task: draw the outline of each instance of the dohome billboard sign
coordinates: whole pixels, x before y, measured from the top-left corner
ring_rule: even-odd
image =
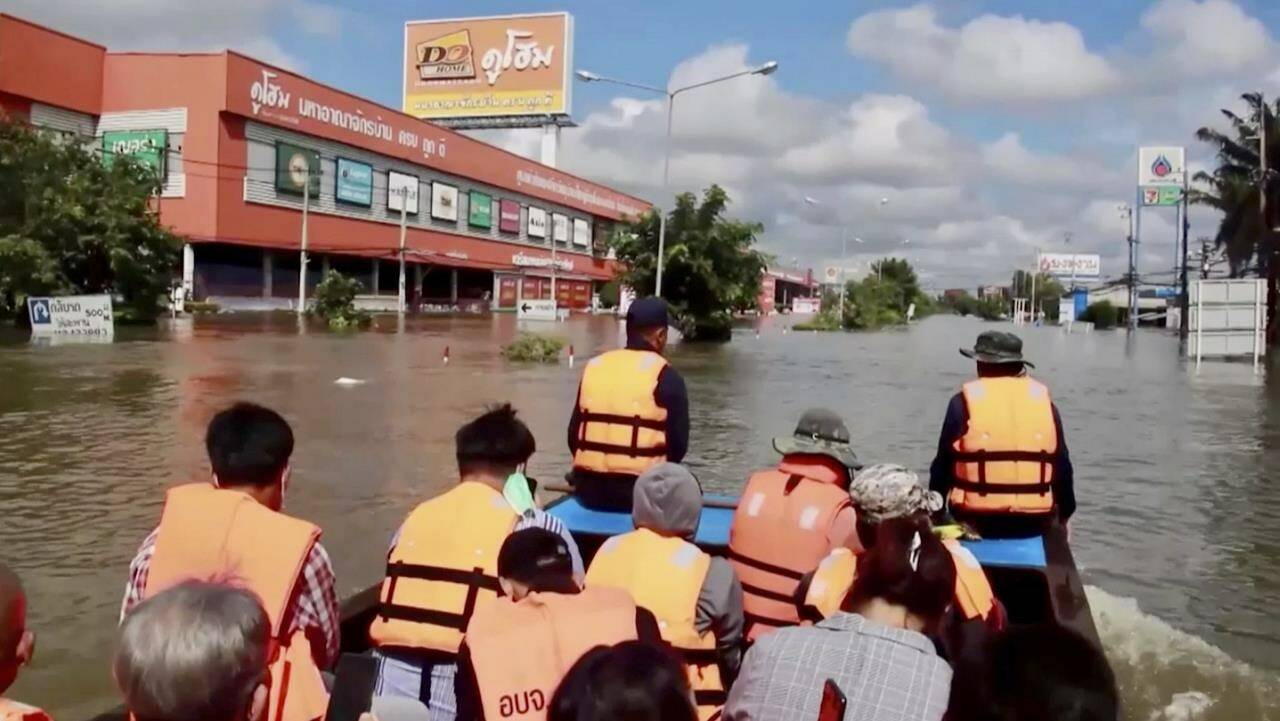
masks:
[[[570,115],[573,21],[569,13],[550,13],[407,22],[405,28],[403,106],[404,113],[456,127],[493,127],[529,125],[528,116],[538,116],[545,122],[547,116],[566,116]],[[494,121],[505,117],[511,122]]]

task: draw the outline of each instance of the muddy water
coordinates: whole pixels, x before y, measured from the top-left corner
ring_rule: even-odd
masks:
[[[177,322],[157,330],[123,331],[111,345],[31,346],[18,337],[0,338],[0,549],[26,580],[39,641],[37,659],[10,695],[43,705],[61,719],[78,719],[111,703],[106,665],[129,559],[158,518],[163,487],[205,475],[202,428],[213,411],[234,399],[252,399],[284,411],[299,437],[288,510],[321,523],[344,594],[378,578],[387,539],[407,509],[452,481],[452,429],[488,402],[511,400],[540,439],[532,475],[558,479],[569,461],[563,435],[578,376],[566,367],[516,367],[499,360],[496,349],[518,331],[513,317],[492,318],[410,321],[399,333],[392,318],[380,330],[352,337],[300,330],[292,319],[253,317]],[[1271,482],[1280,463],[1280,383],[1244,365],[1207,365],[1197,374],[1176,359],[1176,341],[1159,333],[1067,335],[1055,329],[1022,329],[1026,346],[1062,410],[1076,466],[1080,511],[1073,526],[1076,548],[1105,643],[1123,684],[1129,720],[1280,718],[1280,617],[1280,486]],[[781,321],[764,322],[759,339],[748,329],[723,347],[672,347],[672,361],[689,379],[694,430],[690,463],[712,489],[734,492],[750,470],[774,461],[768,438],[787,432],[805,406],[828,405],[845,413],[864,459],[928,467],[946,400],[971,369],[955,351],[986,326],[973,321],[936,317],[903,331],[852,335],[783,334]],[[618,342],[616,321],[579,318],[558,327],[582,358]],[[343,376],[365,381],[349,388],[332,383]]]

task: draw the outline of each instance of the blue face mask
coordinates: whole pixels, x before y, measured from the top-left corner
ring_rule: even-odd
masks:
[[[527,478],[522,471],[517,471],[508,477],[504,486],[503,493],[504,497],[516,512],[521,514],[536,507],[536,503]]]

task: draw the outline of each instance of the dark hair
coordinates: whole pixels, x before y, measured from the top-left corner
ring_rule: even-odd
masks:
[[[527,426],[517,418],[517,411],[508,403],[489,409],[483,414],[461,427],[455,434],[456,456],[460,473],[465,475],[471,472],[490,470],[510,470],[526,462],[536,450],[536,441]]]
[[[875,544],[858,560],[858,573],[845,604],[845,608],[855,608],[872,599],[879,598],[904,607],[913,614],[932,621],[941,619],[954,598],[955,570],[951,555],[933,532],[927,520],[921,517],[907,517],[883,520],[876,529]],[[918,535],[919,553],[914,569],[911,562],[912,548]]]
[[[499,576],[525,584],[533,591],[564,593],[578,592],[578,588],[573,576],[572,556],[564,539],[556,533],[542,528],[531,527],[517,531],[509,535],[500,548],[497,559],[497,572]]]
[[[215,415],[208,425],[205,441],[213,472],[222,486],[245,486],[266,487],[280,480],[294,449],[294,437],[288,422],[277,412],[253,403],[239,402]]]
[[[1053,624],[1011,627],[988,643],[985,681],[990,697],[989,709],[993,718],[1005,721],[1114,721],[1119,718],[1120,704],[1114,674],[1101,650],[1090,641],[1072,630]]]
[[[691,693],[684,665],[667,648],[636,641],[628,641],[609,647],[597,647],[580,658],[568,672],[553,695],[547,721],[697,721],[697,712],[691,700]]]

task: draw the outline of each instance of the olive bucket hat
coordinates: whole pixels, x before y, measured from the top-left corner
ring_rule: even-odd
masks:
[[[959,349],[962,355],[980,362],[995,364],[1019,364],[1034,368],[1034,364],[1024,359],[1022,353],[1022,342],[1020,338],[1012,333],[997,331],[985,331],[978,336],[973,349]]]
[[[850,434],[842,418],[834,412],[826,409],[817,408],[804,411],[792,435],[776,437],[773,442],[774,449],[782,455],[803,454],[826,456],[853,470],[861,469],[863,464],[859,461],[850,444]]]

